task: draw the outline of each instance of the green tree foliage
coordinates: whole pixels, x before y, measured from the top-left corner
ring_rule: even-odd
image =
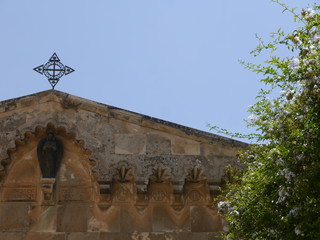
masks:
[[[269,50],[273,56],[280,49],[287,48],[289,57],[283,57],[271,56],[264,64],[243,63],[245,67],[262,75],[266,88],[261,90],[254,105],[249,108],[250,118],[248,122],[249,126],[255,127],[260,134],[255,134],[258,144],[254,144],[246,151],[239,155],[245,169],[240,171],[238,176],[233,173],[233,181],[227,184],[227,188],[217,202],[220,210],[229,223],[229,230],[225,235],[225,239],[270,239],[297,240],[301,239],[320,240],[320,234],[320,74],[320,5],[316,4],[311,8],[305,9],[299,14],[295,14],[295,9],[291,9],[275,0],[287,11],[293,12],[294,20],[302,26],[288,34],[284,33],[281,29],[271,34],[272,40],[269,44],[260,39],[260,45],[251,53],[257,55],[262,51]]]

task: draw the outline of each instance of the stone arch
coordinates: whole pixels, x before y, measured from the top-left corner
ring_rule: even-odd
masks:
[[[26,132],[23,139],[16,139],[14,148],[8,149],[8,158],[1,161],[2,168],[0,168],[0,182],[2,186],[0,191],[1,201],[41,201],[43,198],[41,188],[41,181],[42,175],[38,161],[37,148],[41,140],[45,138],[48,132],[52,132],[62,143],[64,148],[64,152],[58,172],[56,176],[55,186],[56,194],[56,201],[63,201],[84,200],[92,200],[99,197],[99,187],[97,181],[98,175],[93,169],[96,162],[90,159],[91,151],[84,147],[84,141],[76,139],[76,134],[71,132],[67,132],[66,128],[62,126],[57,127],[52,123],[48,123],[45,127],[41,126],[37,126],[34,132]]]

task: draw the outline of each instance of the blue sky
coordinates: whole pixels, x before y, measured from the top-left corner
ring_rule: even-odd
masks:
[[[57,53],[62,63],[75,69],[75,72],[62,78],[56,87],[57,90],[143,114],[202,130],[208,131],[207,123],[236,131],[247,133],[252,132],[243,120],[248,116],[247,107],[255,102],[255,97],[260,87],[259,76],[246,70],[238,63],[239,59],[253,62],[262,61],[262,57],[254,59],[249,53],[257,44],[255,34],[265,37],[280,27],[289,30],[295,26],[289,13],[282,13],[281,7],[267,0],[226,0],[222,1],[204,0],[100,0],[87,1],[81,0],[55,1],[29,0],[0,0],[0,54],[1,86],[0,101],[47,90],[51,88],[46,78],[31,69],[46,63],[53,53]],[[293,7],[306,7],[315,1],[303,0],[282,1]]]

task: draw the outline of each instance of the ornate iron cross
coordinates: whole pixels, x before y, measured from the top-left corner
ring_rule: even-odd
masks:
[[[75,71],[75,70],[67,66],[62,64],[56,53],[54,53],[46,64],[42,65],[39,66],[33,69],[34,70],[37,72],[46,76],[53,89],[59,81],[60,79],[63,75],[67,75]]]

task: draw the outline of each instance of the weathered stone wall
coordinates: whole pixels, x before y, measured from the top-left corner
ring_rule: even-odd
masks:
[[[216,193],[222,177],[224,168],[227,164],[236,164],[235,152],[246,145],[240,142],[210,134],[80,98],[56,91],[48,91],[0,103],[0,239],[94,239],[98,240],[109,239],[213,239],[223,227],[223,221],[218,215],[215,207],[211,205],[212,197]],[[53,131],[56,137],[62,141],[65,147],[65,152],[58,175],[52,185],[41,178],[37,156],[37,144],[45,137],[47,130]],[[46,199],[45,194],[51,185],[51,192]]]

